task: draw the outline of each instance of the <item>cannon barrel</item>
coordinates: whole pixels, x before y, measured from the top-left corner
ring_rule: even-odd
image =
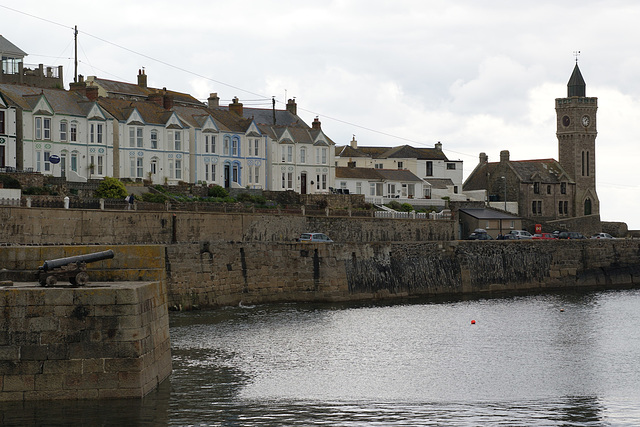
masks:
[[[95,262],[107,259],[110,259],[114,257],[114,253],[111,249],[106,251],[98,252],[90,254],[68,257],[50,260],[45,260],[42,266],[39,267],[39,269],[46,272],[47,271],[67,265],[73,263],[78,263],[83,262],[88,263]]]

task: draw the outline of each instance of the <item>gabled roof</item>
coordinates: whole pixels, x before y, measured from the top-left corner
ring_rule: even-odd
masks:
[[[507,167],[512,170],[521,183],[528,183],[539,182],[547,184],[556,184],[562,182],[574,182],[571,178],[555,159],[541,159],[537,160],[513,161],[507,161]],[[503,163],[498,162],[486,162],[478,165],[463,184],[463,191],[484,190],[488,188],[488,177],[500,174],[504,175]]]
[[[145,124],[165,125],[175,113],[166,110],[162,107],[153,102],[147,101],[134,101],[116,98],[109,98],[99,97],[97,103],[104,109],[120,121],[126,121],[130,119],[132,114],[137,111]],[[187,123],[183,123],[183,127],[189,127]]]
[[[14,84],[0,84],[0,90],[9,102],[27,111],[32,111],[44,97],[55,114],[82,116],[86,116],[93,103],[83,95],[76,92],[71,92],[60,89],[41,88]]]
[[[0,58],[3,56],[13,58],[21,59],[28,55],[27,53],[23,51],[11,42],[5,38],[0,34]]]

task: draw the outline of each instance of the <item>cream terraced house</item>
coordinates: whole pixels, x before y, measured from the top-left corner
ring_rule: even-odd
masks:
[[[21,124],[21,141],[16,141],[16,157],[23,161],[15,167],[58,177],[63,177],[70,181],[83,182],[90,178],[104,177],[111,174],[113,162],[113,117],[96,103],[81,93],[77,92],[10,84],[1,84],[0,91],[7,102],[15,106]],[[59,164],[52,160],[52,156],[59,156]]]

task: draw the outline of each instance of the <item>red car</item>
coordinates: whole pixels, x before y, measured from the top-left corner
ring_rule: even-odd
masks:
[[[540,234],[534,234],[532,238],[534,240],[553,240],[558,239],[551,233],[542,233]]]

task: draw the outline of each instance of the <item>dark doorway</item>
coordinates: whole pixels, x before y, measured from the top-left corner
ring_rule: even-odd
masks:
[[[230,166],[229,164],[225,164],[224,167],[224,184],[225,188],[229,188],[230,186]]]
[[[307,176],[306,172],[302,172],[301,175],[301,194],[307,194]]]

